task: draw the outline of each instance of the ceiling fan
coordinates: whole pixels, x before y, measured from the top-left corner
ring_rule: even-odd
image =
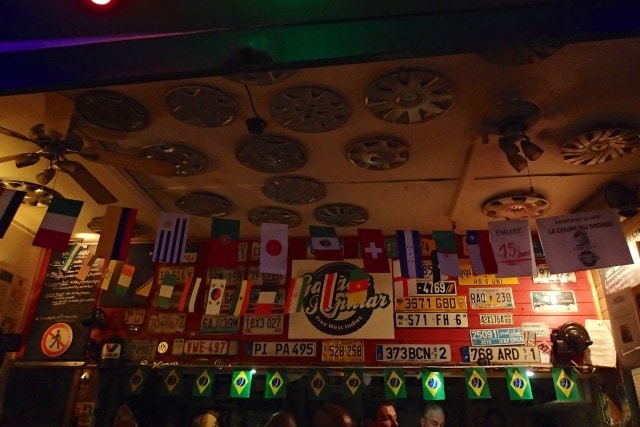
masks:
[[[49,164],[35,176],[39,184],[46,185],[60,172],[66,173],[77,183],[99,204],[108,204],[117,202],[117,198],[80,162],[69,159],[69,155],[78,155],[84,159],[125,169],[167,177],[174,176],[175,166],[170,162],[131,155],[124,153],[106,150],[83,134],[76,130],[70,130],[75,107],[74,101],[57,92],[45,93],[45,106],[44,123],[33,126],[31,138],[0,125],[0,133],[5,135],[36,144],[40,149],[33,152],[20,153],[0,158],[0,163],[14,161],[17,168],[21,168],[34,165],[43,159]],[[92,143],[85,147],[85,142]]]

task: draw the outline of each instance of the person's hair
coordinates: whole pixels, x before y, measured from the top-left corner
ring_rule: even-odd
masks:
[[[377,419],[378,409],[384,406],[393,406],[393,402],[389,400],[374,400],[369,402],[369,403],[365,408],[365,418],[368,420],[374,421]]]
[[[426,416],[430,411],[439,412],[437,411],[444,413],[444,412],[443,408],[439,405],[435,403],[430,403],[425,406],[423,412],[423,416]]]
[[[291,413],[287,411],[282,410],[273,414],[270,418],[265,425],[265,427],[296,427],[297,425],[295,418]]]
[[[341,406],[335,403],[328,402],[319,405],[314,412],[312,423],[313,427],[324,427],[328,426],[339,427],[353,427],[353,421],[348,411]]]
[[[507,422],[506,417],[500,409],[495,407],[491,407],[484,412],[483,419],[483,426],[490,427],[501,427],[506,426]]]

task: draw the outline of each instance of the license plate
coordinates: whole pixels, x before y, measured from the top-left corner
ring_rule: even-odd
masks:
[[[229,315],[203,315],[201,318],[201,323],[200,330],[202,334],[234,334],[239,332],[240,328],[240,317]]]
[[[256,357],[316,357],[316,341],[296,341],[276,342],[264,341],[262,342],[247,342],[247,356]]]
[[[459,327],[468,328],[468,318],[467,313],[395,313],[395,326],[399,328],[457,328]]]
[[[364,341],[360,340],[327,340],[322,342],[322,362],[360,363],[364,362]]]
[[[501,328],[497,329],[474,329],[470,330],[471,346],[494,346],[518,344],[524,344],[524,336],[522,328]]]
[[[426,281],[422,282],[418,280],[417,283],[417,293],[420,295],[457,295],[456,281],[448,281],[428,282]]]
[[[143,340],[129,340],[125,342],[125,358],[133,360],[137,360],[152,359],[155,355],[157,344],[156,340],[151,341]]]
[[[510,287],[503,287],[499,288],[469,288],[469,296],[471,308],[478,309],[514,308],[514,300],[512,290]]]
[[[395,310],[399,312],[467,312],[466,296],[413,296],[396,299],[395,306]]]
[[[539,337],[550,337],[550,330],[548,322],[522,322],[522,327],[525,332],[532,333]]]
[[[562,283],[576,283],[576,276],[574,272],[555,274],[550,273],[549,267],[546,265],[539,265],[536,269],[533,278],[532,276],[533,283],[555,284]]]
[[[488,347],[484,347],[463,347],[462,350],[463,361],[469,363],[477,362],[481,360],[485,360],[489,362],[504,363],[541,363],[538,346],[514,346]]]
[[[239,341],[213,340],[185,340],[183,350],[183,354],[188,355],[238,355]]]
[[[424,364],[435,363],[440,363],[451,362],[451,350],[450,345],[444,344],[378,344],[376,347],[376,360],[379,362],[403,363],[404,362],[419,362]]]
[[[178,267],[159,267],[157,275],[158,275],[158,283],[162,283],[164,276],[169,275],[173,275],[176,279],[175,285],[184,285],[188,277],[193,277],[195,269],[193,266],[182,266]]]
[[[281,335],[283,332],[284,314],[257,315],[251,314],[244,315],[242,335]]]
[[[497,325],[514,325],[513,314],[511,313],[481,313],[479,315],[480,325],[484,326]]]
[[[179,333],[184,332],[186,317],[186,313],[159,313],[149,316],[148,331],[150,333]]]
[[[142,325],[144,322],[146,311],[145,309],[130,309],[125,310],[124,321],[124,325]]]

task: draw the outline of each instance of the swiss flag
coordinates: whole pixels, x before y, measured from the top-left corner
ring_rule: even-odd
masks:
[[[369,273],[387,273],[390,271],[388,259],[384,244],[384,239],[381,231],[376,229],[358,229],[358,237],[360,245],[361,254],[365,271]]]

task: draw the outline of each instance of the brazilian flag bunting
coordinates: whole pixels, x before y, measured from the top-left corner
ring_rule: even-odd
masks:
[[[575,380],[575,376],[574,371],[570,368],[552,368],[552,374],[556,395],[556,399],[562,401],[580,401],[581,399],[577,384]]]
[[[251,371],[239,370],[241,371],[233,371],[232,378],[230,397],[235,398],[250,398],[251,383],[252,379],[252,375]]]
[[[360,369],[349,369],[345,371],[343,379],[343,393],[345,397],[359,397],[362,395],[365,388],[365,385],[363,381],[363,371]]]
[[[487,399],[491,398],[491,395],[485,369],[483,368],[465,368],[465,379],[467,387],[467,394],[470,399]]]
[[[384,375],[385,397],[389,399],[398,399],[407,397],[406,384],[404,374],[404,370],[399,368],[390,368],[385,370]]]
[[[440,371],[428,369],[422,369],[422,378],[423,400],[445,400],[445,396],[444,377],[442,372]]]
[[[212,369],[202,368],[196,375],[192,391],[192,395],[196,397],[207,397],[211,396],[213,383],[214,374]]]
[[[149,368],[141,366],[134,368],[129,378],[127,385],[126,394],[131,395],[137,395],[141,394],[147,378],[149,372]]]
[[[161,394],[165,396],[173,396],[181,394],[182,386],[181,369],[176,367],[171,367],[166,369],[163,377],[163,383],[162,387]]]
[[[282,375],[279,370],[268,370],[267,372],[265,390],[264,397],[268,399],[275,398],[284,398],[286,395],[286,376]]]
[[[531,385],[529,378],[526,373],[526,368],[522,367],[511,367],[506,369],[506,379],[510,400],[529,400],[533,399]]]
[[[314,369],[309,372],[309,384],[310,398],[313,400],[319,400],[326,399],[328,394],[328,377],[326,371],[322,369]]]

